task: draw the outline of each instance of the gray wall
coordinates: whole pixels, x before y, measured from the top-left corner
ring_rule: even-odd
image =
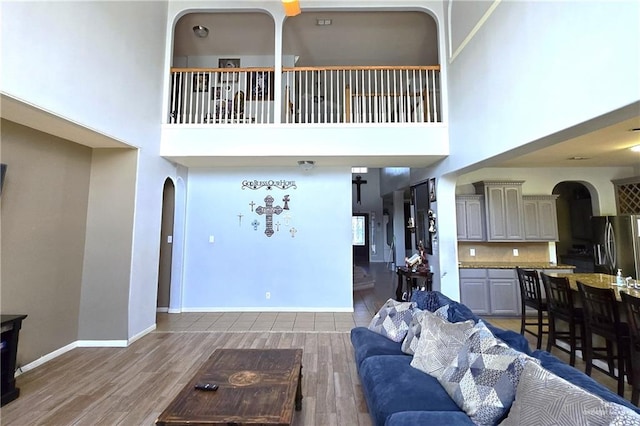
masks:
[[[28,314],[19,337],[18,365],[23,365],[77,340],[82,280],[82,274],[92,149],[7,121],[1,120],[2,162],[9,164],[1,200],[1,273],[0,308],[3,314]]]

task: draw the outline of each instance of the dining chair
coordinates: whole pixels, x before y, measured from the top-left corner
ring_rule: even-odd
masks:
[[[632,387],[632,393],[631,402],[637,406],[640,406],[640,298],[632,296],[624,292],[620,292],[623,305],[626,309],[628,323],[629,325],[631,341],[630,346],[630,359],[631,363],[630,372],[628,372],[628,377]]]
[[[584,318],[583,310],[577,306],[568,278],[564,277],[553,277],[541,272],[541,276],[545,290],[548,310],[549,322],[549,332],[546,349],[550,353],[553,346],[570,354],[570,365],[574,367],[576,358],[576,351],[583,349],[582,341],[585,335]],[[568,323],[568,331],[559,331],[556,322],[561,321]],[[559,345],[557,340],[563,340],[568,338],[569,350]],[[579,335],[575,332],[579,329]]]
[[[542,288],[537,271],[533,270],[527,270],[517,267],[516,268],[520,288],[521,304],[521,327],[520,334],[524,335],[526,331],[537,338],[537,349],[541,348],[543,334],[548,334],[549,330],[549,323],[548,318],[545,314],[547,311],[547,302],[542,296]],[[526,310],[527,306],[536,310],[536,316],[534,320],[528,320]],[[537,332],[528,329],[527,326],[537,326]],[[546,331],[543,327],[547,327]]]
[[[617,299],[612,288],[596,288],[577,281],[578,288],[584,311],[585,325],[585,335],[583,341],[583,356],[585,363],[585,373],[590,376],[592,371],[594,359],[606,359],[609,371],[594,367],[617,379],[618,389],[618,394],[624,397],[624,382],[625,372],[630,370],[630,339],[629,324],[621,322]],[[601,336],[606,342],[606,354],[600,354],[593,350],[593,335]],[[619,373],[615,374],[616,365]]]

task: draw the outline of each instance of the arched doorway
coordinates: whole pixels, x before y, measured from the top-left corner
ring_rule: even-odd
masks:
[[[557,204],[557,211],[559,238],[556,248],[560,263],[574,265],[576,266],[575,273],[582,273],[594,272],[593,239],[591,228],[592,204],[592,196],[587,186],[580,182],[572,181],[565,181],[557,184],[551,193],[558,195]]]
[[[171,179],[167,178],[164,183],[163,194],[160,242],[157,301],[157,312],[168,312],[170,303],[171,275],[174,219],[175,203],[175,188]]]

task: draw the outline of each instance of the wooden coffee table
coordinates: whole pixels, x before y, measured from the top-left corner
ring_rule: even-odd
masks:
[[[301,384],[302,374],[302,349],[216,349],[194,376],[156,420],[156,425],[217,425],[221,424],[248,425],[263,424],[290,425],[293,419],[293,409],[300,411],[302,400]],[[203,391],[195,389],[196,383],[216,383],[219,387],[217,391]]]

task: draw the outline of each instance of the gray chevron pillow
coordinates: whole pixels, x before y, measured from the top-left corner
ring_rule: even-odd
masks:
[[[640,415],[621,405],[605,401],[598,397],[554,374],[533,362],[527,362],[519,382],[516,393],[516,398],[507,418],[500,424],[506,426],[516,425],[525,426],[562,426],[595,425],[640,425]]]
[[[473,331],[474,326],[473,321],[469,320],[464,322],[451,323],[434,313],[425,311],[420,321],[421,332],[420,337],[416,346],[414,356],[411,362],[411,366],[420,370],[436,378],[438,378],[456,355],[460,349],[465,343]]]

